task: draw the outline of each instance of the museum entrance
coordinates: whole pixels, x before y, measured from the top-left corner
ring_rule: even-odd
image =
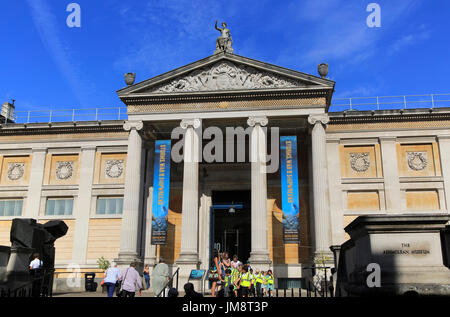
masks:
[[[221,252],[228,252],[230,258],[236,254],[241,262],[245,263],[250,256],[251,246],[251,191],[246,190],[242,191],[212,191],[212,201],[213,205],[211,209],[211,244],[211,263],[212,261],[212,254],[214,247]]]

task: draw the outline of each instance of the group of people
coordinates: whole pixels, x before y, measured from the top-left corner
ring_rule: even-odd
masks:
[[[218,250],[214,250],[213,262],[210,269],[208,278],[211,283],[211,293],[213,297],[247,297],[252,296],[256,297],[271,296],[274,289],[274,278],[271,270],[265,271],[261,271],[256,268],[254,270],[250,264],[244,264],[238,260],[238,256],[234,255],[231,261],[227,252],[219,253]],[[216,295],[216,288],[218,291]]]
[[[108,297],[113,297],[116,289],[116,296],[127,297],[134,297],[136,293],[136,289],[138,289],[139,295],[142,295],[143,286],[142,279],[139,273],[136,269],[136,263],[131,263],[129,267],[121,271],[114,262],[109,269],[105,273],[103,282],[107,289]],[[163,258],[160,258],[158,264],[154,267],[151,278],[153,286],[153,290],[156,297],[163,290],[169,280],[169,266],[165,263]],[[146,264],[142,272],[146,283],[146,288],[150,289],[150,281],[149,266]]]

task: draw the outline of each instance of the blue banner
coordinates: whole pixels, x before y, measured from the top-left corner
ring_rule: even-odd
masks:
[[[157,140],[155,143],[154,168],[152,215],[152,229],[151,244],[167,244],[168,218],[169,201],[170,181],[170,169],[171,147],[171,140]]]
[[[282,198],[282,204],[283,218],[282,222],[283,226],[283,237],[284,243],[299,243],[299,233],[300,229],[299,216],[299,199],[298,184],[297,149],[297,140],[296,136],[280,136],[281,160],[281,176]]]

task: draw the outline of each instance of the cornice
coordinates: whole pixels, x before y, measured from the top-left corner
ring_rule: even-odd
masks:
[[[123,127],[125,120],[107,121],[91,121],[81,122],[47,123],[14,124],[4,124],[0,125],[0,135],[21,135],[44,134],[62,134],[85,133],[124,132]]]

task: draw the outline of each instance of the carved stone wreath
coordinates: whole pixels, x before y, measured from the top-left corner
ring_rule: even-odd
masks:
[[[124,160],[110,160],[106,161],[106,167],[105,172],[108,177],[113,178],[119,178],[123,174],[123,170]]]
[[[368,152],[364,152],[366,153],[350,153],[350,164],[352,169],[357,172],[365,172],[369,169],[370,165],[370,156]]]
[[[14,181],[21,179],[23,177],[25,169],[25,163],[9,163],[8,165],[7,176],[9,180]]]
[[[409,168],[415,171],[420,171],[426,168],[427,164],[427,152],[407,152],[407,159]]]
[[[156,93],[185,92],[198,91],[230,90],[249,89],[281,88],[298,87],[302,87],[306,85],[300,81],[273,73],[261,71],[249,66],[243,65],[237,65],[228,61],[215,63],[212,67],[206,67],[202,69],[196,70],[181,78],[178,78],[157,87],[149,92]]]
[[[73,175],[74,163],[73,161],[59,161],[58,163],[57,161],[56,171],[56,175],[57,179],[62,180],[70,179]]]

